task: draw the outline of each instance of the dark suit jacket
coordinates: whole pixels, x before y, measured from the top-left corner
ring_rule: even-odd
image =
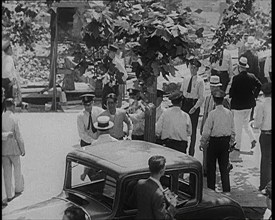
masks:
[[[172,206],[167,207],[165,199],[162,191],[159,187],[157,183],[150,179],[146,179],[146,180],[143,179],[138,181],[137,188],[137,206],[138,210],[137,214],[136,219],[172,219],[175,214],[175,208]]]
[[[229,95],[232,99],[231,100],[231,109],[239,110],[250,109],[256,106],[256,98],[258,97],[261,87],[261,82],[252,74],[245,71],[244,71],[234,76],[232,82],[231,89],[230,87]]]

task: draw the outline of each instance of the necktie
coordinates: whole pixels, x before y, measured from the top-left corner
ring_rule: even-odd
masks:
[[[191,91],[192,81],[193,75],[190,79],[187,90],[187,93],[190,93]]]
[[[89,114],[88,125],[87,131],[88,130],[91,128],[94,134],[97,130],[94,126],[92,120],[91,111]]]

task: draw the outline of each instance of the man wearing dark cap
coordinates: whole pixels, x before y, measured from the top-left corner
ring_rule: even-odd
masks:
[[[93,106],[93,102],[94,96],[93,94],[86,94],[81,96],[82,102],[84,106],[84,110],[80,112],[77,116],[77,125],[79,136],[81,140],[80,142],[80,146],[83,147],[89,145],[96,139],[97,139],[97,131],[93,125],[96,121],[97,117],[104,111],[101,107]]]
[[[260,174],[260,184],[259,189],[260,191],[264,189],[264,188],[271,179],[272,161],[272,155],[271,153],[272,145],[271,141],[272,137],[272,106],[271,108],[272,102],[271,95],[272,83],[266,83],[262,85],[262,90],[264,94],[264,98],[262,102],[257,105],[256,110],[255,118],[253,128],[262,130],[259,139],[260,147],[261,151]]]
[[[189,147],[189,155],[194,156],[195,150],[196,137],[198,121],[199,117],[200,109],[204,101],[204,79],[197,75],[197,73],[201,64],[199,60],[195,58],[192,58],[188,63],[190,69],[191,75],[190,79],[189,77],[184,78],[181,87],[180,92],[181,90],[184,97],[183,105],[182,106],[182,110],[189,114],[192,124],[192,130],[191,141]]]
[[[170,202],[169,206],[167,206],[163,191],[164,190],[160,182],[160,178],[165,174],[165,165],[166,161],[165,157],[156,155],[149,158],[148,164],[151,176],[147,179],[143,179],[139,180],[136,187],[137,203],[137,209],[138,209],[136,218],[141,220],[146,219],[170,219],[172,220],[176,213],[176,206],[177,202],[176,198],[172,198]]]
[[[232,162],[240,162],[243,160],[239,157],[240,155],[242,135],[243,127],[248,135],[250,140],[251,146],[256,146],[256,140],[253,131],[249,125],[249,121],[252,109],[252,108],[256,106],[256,98],[257,98],[261,88],[261,82],[252,74],[248,73],[247,69],[249,68],[248,62],[246,57],[241,56],[239,60],[238,67],[239,74],[234,76],[232,82],[231,87],[229,91],[229,96],[231,99],[231,108],[234,114],[234,119],[236,135],[236,148],[240,151],[233,151],[230,156]]]
[[[20,156],[25,156],[25,151],[24,142],[20,130],[19,121],[15,114],[14,115],[15,109],[15,104],[13,98],[9,98],[5,100],[6,110],[2,115],[2,162],[4,174],[4,178],[5,188],[7,196],[7,202],[11,201],[14,197],[13,195],[19,195],[23,192],[24,188],[24,183],[21,168]],[[13,193],[12,180],[12,172],[14,175],[14,182],[15,188]]]
[[[207,151],[207,184],[208,188],[215,190],[216,174],[216,162],[218,159],[219,168],[221,175],[221,177],[223,192],[230,192],[230,186],[229,173],[227,167],[229,160],[229,149],[235,141],[235,135],[233,113],[228,109],[223,106],[223,101],[225,94],[225,92],[221,90],[215,90],[213,94],[214,101],[216,105],[216,108],[210,112],[203,128],[202,136],[200,142],[200,150],[202,150],[208,146]]]
[[[156,136],[159,136],[161,138],[162,142],[165,146],[179,151],[185,153],[188,145],[188,137],[190,137],[192,132],[192,126],[191,122],[190,117],[187,113],[181,110],[182,100],[182,96],[181,92],[173,92],[169,97],[173,105],[173,106],[163,112],[160,117],[156,124]]]

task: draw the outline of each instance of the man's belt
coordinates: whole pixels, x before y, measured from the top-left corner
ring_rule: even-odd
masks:
[[[261,130],[262,135],[263,134],[266,134],[271,135],[272,134],[272,130]]]

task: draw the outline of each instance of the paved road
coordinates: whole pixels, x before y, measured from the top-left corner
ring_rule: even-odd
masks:
[[[79,142],[76,125],[76,115],[77,111],[72,111],[69,113],[17,113],[20,119],[22,134],[25,141],[26,152],[26,156],[22,158],[22,166],[25,182],[25,189],[23,194],[10,202],[8,206],[3,209],[2,208],[3,214],[19,208],[45,200],[60,193],[63,186],[63,182],[65,169],[65,157],[68,152],[73,150],[73,146],[77,145]],[[232,179],[232,191],[248,185],[253,186],[254,192],[259,183],[259,176],[253,174],[258,173],[259,167],[259,147],[257,146],[253,156],[249,155],[242,155],[244,160],[243,164],[234,164],[234,168],[231,173]],[[195,157],[202,162],[202,152],[196,149]],[[249,144],[245,140],[243,145],[248,148]],[[243,180],[240,180],[240,174],[245,175]],[[254,198],[257,202],[260,198]],[[248,138],[244,134],[244,139]],[[242,182],[238,186],[238,181]],[[240,189],[244,191],[248,188]],[[261,206],[265,205],[262,201]],[[245,171],[248,173],[241,174]],[[198,135],[198,140],[201,138]],[[264,201],[262,197],[260,200]]]

